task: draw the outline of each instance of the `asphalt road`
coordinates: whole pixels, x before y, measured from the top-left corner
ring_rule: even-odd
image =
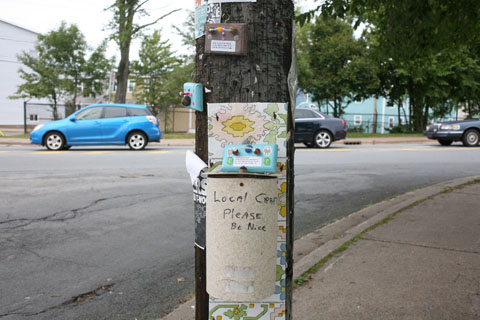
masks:
[[[0,266],[0,319],[157,319],[170,311],[193,290],[194,269],[193,219],[190,182],[184,166],[185,148],[150,148],[143,152],[133,152],[124,148],[80,149],[55,153],[31,146],[19,147],[0,147]],[[295,235],[299,237],[323,225],[360,209],[365,206],[416,188],[455,178],[480,174],[480,148],[466,148],[459,145],[444,147],[433,145],[334,146],[327,150],[299,148],[296,153],[295,218]]]

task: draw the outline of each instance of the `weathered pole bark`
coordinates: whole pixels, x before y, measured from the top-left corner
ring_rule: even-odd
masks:
[[[290,97],[288,78],[292,63],[292,46],[294,7],[292,0],[257,0],[257,2],[239,3],[221,3],[222,18],[220,23],[248,23],[248,52],[246,56],[233,55],[205,54],[205,37],[197,38],[196,71],[196,81],[212,92],[204,94],[204,112],[196,112],[196,154],[206,162],[208,161],[208,127],[207,103],[240,102],[244,103],[257,102],[287,102],[296,101]],[[287,276],[286,319],[291,319],[291,296],[293,268],[293,151],[293,114],[289,112],[287,164],[287,223],[288,227],[287,236]],[[196,320],[208,320],[208,296],[205,283],[205,251],[196,248]]]

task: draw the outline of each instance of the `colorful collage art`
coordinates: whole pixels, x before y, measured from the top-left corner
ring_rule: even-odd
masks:
[[[286,273],[286,230],[287,226],[286,217],[286,158],[287,123],[288,103],[218,103],[208,104],[208,128],[209,172],[220,172],[224,149],[229,144],[278,144],[277,174],[278,180],[277,186],[278,192],[277,235],[277,253],[275,290],[273,295],[261,301],[252,301],[232,302],[217,300],[211,297],[209,305],[209,320],[278,320],[285,319]]]

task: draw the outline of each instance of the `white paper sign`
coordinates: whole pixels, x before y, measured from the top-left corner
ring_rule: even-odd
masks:
[[[246,166],[247,167],[260,167],[262,164],[262,157],[258,157],[240,156],[236,156],[238,157],[234,157],[233,166],[236,167]]]
[[[234,41],[228,41],[216,40],[212,40],[211,43],[211,51],[214,52],[235,52],[236,44],[236,42]]]

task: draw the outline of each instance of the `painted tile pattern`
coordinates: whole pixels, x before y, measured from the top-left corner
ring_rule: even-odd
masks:
[[[213,104],[208,104],[208,123],[209,133],[208,142],[210,171],[219,171],[225,146],[229,144],[277,144],[279,148],[278,153],[278,158],[281,163],[285,164],[286,155],[287,117],[287,109],[288,105],[285,103],[217,103]]]
[[[208,143],[209,153],[209,171],[213,172],[220,171],[224,148],[229,144],[277,144],[279,147],[277,163],[279,205],[278,209],[277,258],[275,292],[272,296],[262,301],[250,302],[227,302],[214,299],[210,299],[209,308],[209,320],[285,320],[286,268],[286,234],[287,229],[286,216],[286,148],[288,103],[217,103],[208,105],[209,131]]]

